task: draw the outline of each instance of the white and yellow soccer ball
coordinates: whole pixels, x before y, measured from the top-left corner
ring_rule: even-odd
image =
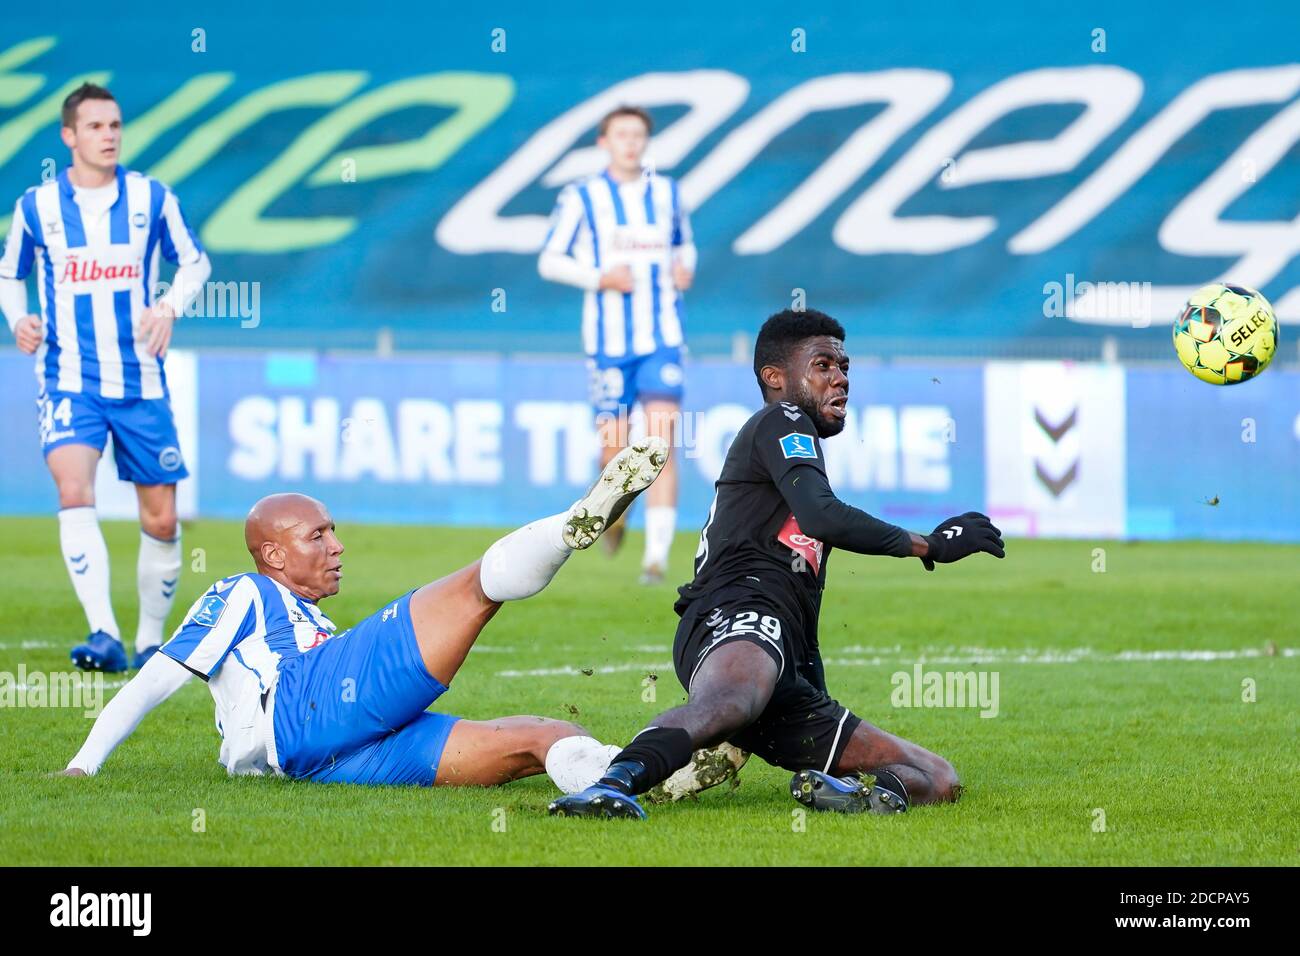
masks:
[[[1197,378],[1215,385],[1230,385],[1245,381],[1262,373],[1272,360],[1277,348],[1279,327],[1271,305],[1259,292],[1244,286],[1213,283],[1203,287],[1192,296],[1173,327],[1173,343],[1180,361]]]

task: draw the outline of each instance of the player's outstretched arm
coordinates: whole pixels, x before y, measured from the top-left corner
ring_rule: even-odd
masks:
[[[169,697],[189,680],[192,672],[161,652],[152,656],[134,678],[123,687],[98,717],[81,749],[70,761],[64,773],[68,775],[94,775],[115,748],[132,733],[141,721],[151,710]]]
[[[780,481],[779,488],[804,533],[835,547],[864,554],[922,558],[928,571],[937,563],[950,563],[980,552],[1003,558],[1005,554],[1000,532],[984,515],[973,511],[944,521],[931,535],[921,536],[876,518],[838,499],[831,488],[825,474],[818,468],[805,464],[789,470]]]
[[[907,557],[923,555],[924,540],[895,525],[883,521],[840,500],[834,493],[824,472],[812,465],[801,465],[790,469],[781,479],[778,487],[804,533],[834,547],[863,554]]]

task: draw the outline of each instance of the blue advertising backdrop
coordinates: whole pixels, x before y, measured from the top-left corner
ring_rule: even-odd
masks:
[[[1103,537],[1300,540],[1300,373],[1278,369],[1237,387],[1208,387],[1180,369],[1124,369],[1054,363],[988,366],[930,362],[855,368],[847,429],[824,445],[831,482],[844,499],[896,523],[925,531],[953,513],[987,509],[1009,533]],[[173,385],[183,447],[192,464],[189,514],[241,518],[256,498],[271,491],[300,490],[325,499],[340,520],[461,525],[510,525],[567,507],[593,479],[597,449],[581,361],[555,359],[330,357],[307,353],[199,355],[196,388]],[[725,452],[735,432],[759,405],[751,369],[724,361],[690,362],[677,454],[682,474],[681,524],[689,533],[703,523]],[[30,357],[0,355],[0,403],[26,413],[0,416],[0,513],[51,513],[56,499],[39,454]],[[1023,369],[1048,385],[1020,389],[1012,404],[989,404]],[[1091,372],[1071,394],[1070,380]],[[1044,418],[1060,437],[1049,440]]]
[[[702,254],[689,300],[688,336],[697,354],[728,352],[732,337],[805,290],[808,304],[839,315],[866,350],[1034,355],[1027,344],[1045,337],[1072,340],[1083,358],[1105,331],[1136,355],[1165,349],[1165,324],[1189,289],[1222,276],[1263,289],[1285,318],[1300,317],[1297,214],[1300,69],[1293,2],[1264,0],[1202,14],[1182,0],[1135,3],[1095,0],[1082,9],[1038,4],[824,4],[814,13],[763,0],[738,8],[581,5],[401,3],[233,4],[175,15],[81,2],[6,9],[0,40],[0,219],[14,197],[67,162],[57,134],[57,103],[83,77],[110,84],[127,114],[124,163],[171,183],[210,250],[215,281],[241,283],[241,299],[223,309],[257,321],[193,320],[179,329],[179,345],[371,347],[384,328],[398,347],[577,351],[578,292],[540,280],[534,261],[559,186],[601,164],[591,144],[598,115],[622,100],[648,104],[660,125],[651,156],[656,169],[680,178]],[[1152,283],[1112,302],[1082,283]]]

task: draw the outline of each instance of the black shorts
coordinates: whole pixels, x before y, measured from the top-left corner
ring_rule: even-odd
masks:
[[[751,589],[731,586],[701,597],[684,609],[674,643],[674,665],[679,680],[688,693],[695,672],[719,646],[736,641],[752,643],[766,651],[779,668],[779,676],[767,706],[757,721],[731,737],[729,742],[764,759],[767,763],[794,771],[810,768],[832,773],[861,719],[830,697],[826,690],[820,655],[806,638],[803,617],[771,597]]]

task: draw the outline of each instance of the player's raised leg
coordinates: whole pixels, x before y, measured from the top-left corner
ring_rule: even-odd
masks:
[[[109,555],[95,509],[94,477],[101,455],[101,450],[88,444],[68,443],[51,449],[45,458],[58,492],[61,551],[74,589],[85,613],[89,629],[88,640],[72,649],[72,662],[83,670],[126,671],[127,661],[111,602]]]
[[[634,499],[655,481],[668,459],[668,446],[659,439],[648,438],[629,446],[612,458],[587,494],[567,511],[528,524],[494,543],[478,562],[417,590],[411,597],[410,614],[421,655],[430,674],[446,686],[465,659],[479,633],[504,601],[527,598],[544,589],[573,551],[588,548],[620,518]]]
[[[274,733],[280,769],[289,775],[324,782],[375,784],[498,783],[548,769],[548,755],[557,739],[579,737],[580,747],[566,749],[560,776],[577,776],[588,766],[583,784],[593,783],[608,762],[610,750],[569,723],[538,718],[511,718],[481,724],[426,710],[445,693],[481,632],[505,601],[526,599],[544,589],[573,551],[590,547],[641,491],[653,482],[667,458],[667,448],[652,438],[625,448],[603,471],[589,492],[566,512],[530,523],[494,543],[479,561],[420,588],[359,623],[347,635],[282,665],[274,703]],[[293,495],[284,507],[318,511],[312,525],[332,529],[333,524],[319,503]],[[262,539],[261,501],[250,518],[256,528],[249,540]],[[334,568],[341,544],[325,559]]]
[[[180,577],[181,559],[180,529],[177,517],[175,484],[136,484],[141,526],[141,535],[137,568],[137,582],[139,601],[139,617],[136,635],[133,666],[138,670],[155,653],[162,642],[167,618],[172,606]]]

